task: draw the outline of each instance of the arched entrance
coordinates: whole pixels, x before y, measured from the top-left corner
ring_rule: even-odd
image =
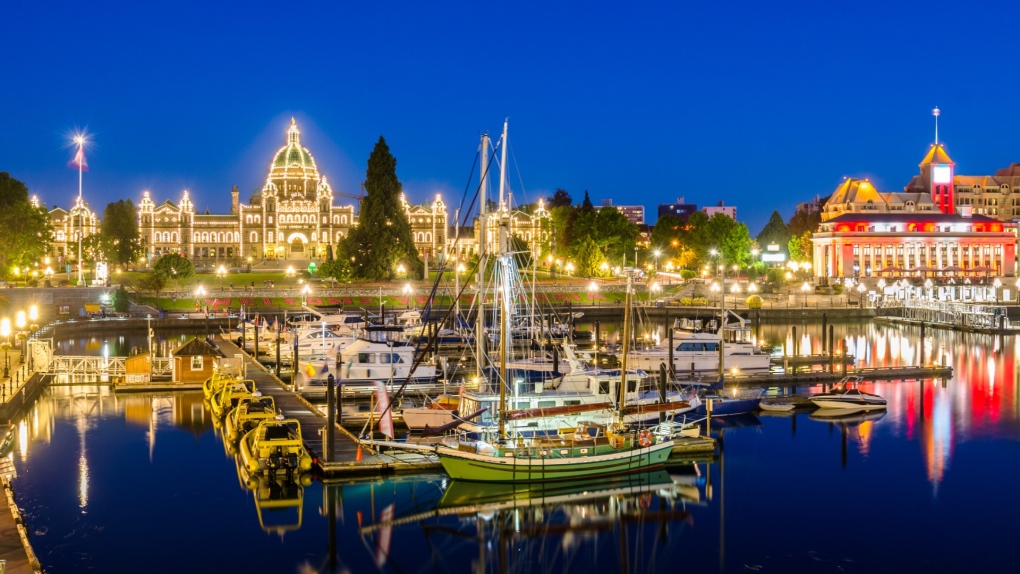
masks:
[[[289,245],[287,252],[287,259],[308,259],[308,239],[303,233],[293,233],[288,237],[287,241]]]

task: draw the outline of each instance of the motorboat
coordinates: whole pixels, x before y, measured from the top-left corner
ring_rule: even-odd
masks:
[[[277,413],[274,398],[270,396],[264,396],[256,390],[250,398],[244,398],[239,401],[238,406],[227,415],[228,422],[225,426],[227,438],[232,441],[236,441],[264,420],[275,418]]]
[[[711,386],[699,388],[695,386],[694,391],[698,404],[693,412],[697,415],[718,417],[749,414],[755,411],[759,406],[762,400],[762,389],[733,389],[724,393],[721,389],[715,389]]]
[[[674,336],[672,353],[675,372],[717,372],[719,368],[719,345],[723,344],[724,368],[727,372],[769,371],[772,357],[751,341],[752,332],[745,319],[728,310],[729,320],[721,330],[716,319],[706,321],[687,319],[678,320],[673,329]],[[657,371],[661,365],[669,362],[670,349],[667,339],[648,349],[635,350],[628,353],[628,365],[650,371]]]
[[[791,412],[796,406],[791,402],[776,398],[769,398],[767,399],[762,399],[759,404],[759,408],[764,411],[777,412]]]
[[[242,438],[240,448],[240,459],[249,472],[289,470],[298,471],[310,471],[313,462],[312,457],[304,447],[299,422],[294,419],[284,419],[280,414],[273,419],[264,420]]]
[[[844,378],[835,385],[831,391],[824,393],[819,393],[809,397],[810,401],[822,409],[862,410],[886,409],[887,401],[881,396],[861,391],[857,386],[863,381],[863,377],[850,375]]]
[[[256,390],[254,381],[250,380],[235,380],[226,384],[210,401],[210,405],[214,415],[218,418],[222,419],[233,409],[236,407],[243,398],[250,398]]]
[[[422,362],[416,366],[418,348],[403,337],[403,329],[397,326],[369,326],[364,329],[363,335],[340,352],[337,359],[336,380],[341,384],[349,386],[373,386],[376,381],[400,384],[406,381],[413,383],[433,383],[437,377],[437,370],[434,364]],[[327,365],[326,373],[317,370],[315,374],[310,376],[310,380],[325,379],[330,372]]]

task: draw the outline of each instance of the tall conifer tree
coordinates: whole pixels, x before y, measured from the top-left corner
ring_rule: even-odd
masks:
[[[400,199],[402,188],[396,174],[396,161],[384,139],[381,135],[368,160],[365,187],[366,194],[362,202],[357,226],[353,227],[341,246],[344,256],[350,261],[355,278],[374,280],[395,277],[398,265],[403,265],[411,277],[420,277],[423,266],[414,245],[408,220]]]

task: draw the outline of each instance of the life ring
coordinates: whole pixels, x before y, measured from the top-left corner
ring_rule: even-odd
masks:
[[[638,441],[641,447],[648,447],[652,445],[653,441],[653,436],[651,432],[646,429],[639,433]]]

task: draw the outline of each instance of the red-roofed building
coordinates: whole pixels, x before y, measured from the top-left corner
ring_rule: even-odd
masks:
[[[1012,203],[1017,205],[1016,214],[1020,216],[1020,164],[1013,164],[991,176],[955,176],[955,164],[941,143],[932,146],[919,165],[921,174],[913,177],[902,192],[879,192],[868,180],[844,179],[822,208],[822,222],[813,237],[813,268],[818,278],[917,277],[979,277],[1015,275],[1017,227],[1013,221]],[[1017,199],[1007,198],[1016,188]]]

